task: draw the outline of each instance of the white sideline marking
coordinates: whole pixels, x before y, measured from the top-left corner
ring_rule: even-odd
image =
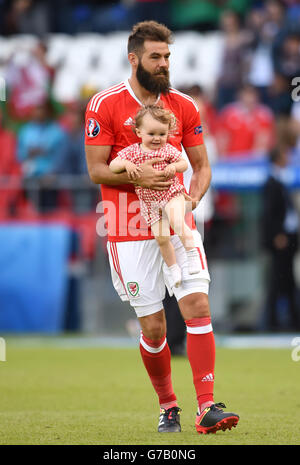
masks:
[[[0,361],[1,361],[5,362],[6,360],[6,343],[4,338],[0,337]]]

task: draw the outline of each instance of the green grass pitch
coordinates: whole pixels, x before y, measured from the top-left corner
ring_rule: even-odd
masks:
[[[194,388],[188,361],[184,356],[172,358],[173,384],[182,411],[182,434],[157,434],[157,428],[159,411],[156,396],[142,364],[138,348],[62,348],[53,346],[27,347],[11,344],[7,341],[7,362],[0,362],[0,404],[1,426],[0,444],[87,445],[248,445],[300,444],[300,362],[292,361],[290,349],[233,349],[217,347],[216,361],[215,400],[225,402],[228,411],[233,411],[241,415],[237,428],[212,435],[198,435],[194,427],[196,409]]]

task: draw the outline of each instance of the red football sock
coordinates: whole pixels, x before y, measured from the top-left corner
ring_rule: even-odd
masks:
[[[177,406],[176,397],[173,390],[171,378],[171,355],[169,347],[167,343],[166,336],[163,336],[159,341],[154,341],[144,336],[141,331],[140,346],[140,350],[143,362],[159,399],[160,408],[171,408],[169,407]]]
[[[213,403],[214,374],[215,356],[215,342],[210,317],[204,317],[202,318],[197,318],[185,321],[187,329],[187,354],[192,370],[197,399],[200,411]]]

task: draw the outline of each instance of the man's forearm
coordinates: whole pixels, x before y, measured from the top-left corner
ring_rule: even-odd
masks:
[[[211,170],[209,162],[205,145],[203,144],[197,146],[185,148],[187,154],[193,170],[193,174],[191,178],[189,194],[196,201],[200,201],[205,194],[209,187],[211,180]]]
[[[207,191],[210,185],[212,175],[210,165],[203,167],[198,171],[194,171],[192,177],[191,177],[189,194],[191,197],[200,201]]]
[[[115,185],[128,184],[132,184],[133,182],[128,176],[127,172],[125,171],[121,173],[114,173],[110,170],[109,166],[105,163],[100,163],[91,168],[89,174],[91,179],[93,183],[98,184]]]
[[[130,184],[133,182],[128,178],[127,172],[117,173],[113,173],[108,166],[108,162],[111,151],[111,146],[98,146],[86,145],[85,147],[87,166],[90,179],[95,184],[117,185],[126,184]]]

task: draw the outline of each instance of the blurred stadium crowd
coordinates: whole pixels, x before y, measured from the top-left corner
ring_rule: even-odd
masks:
[[[131,26],[139,20],[155,19],[166,24],[174,31],[175,41],[171,65],[171,84],[194,97],[199,105],[209,157],[213,167],[221,161],[267,159],[272,149],[279,146],[288,149],[289,163],[300,166],[300,92],[297,88],[300,84],[300,3],[295,0],[240,1],[230,0],[174,0],[68,1],[0,0],[0,71],[3,100],[0,104],[0,220],[16,219],[20,220],[67,218],[82,234],[82,250],[86,258],[93,259],[96,252],[95,225],[95,210],[99,197],[98,188],[90,184],[86,170],[84,148],[84,111],[88,100],[94,93],[129,77],[129,69],[126,56],[126,38]],[[239,198],[238,194],[214,189],[205,219],[207,234],[207,253],[213,257],[242,256],[253,252],[249,243],[243,245],[243,234],[250,229],[240,224],[245,210],[252,211],[258,200],[252,196]]]

